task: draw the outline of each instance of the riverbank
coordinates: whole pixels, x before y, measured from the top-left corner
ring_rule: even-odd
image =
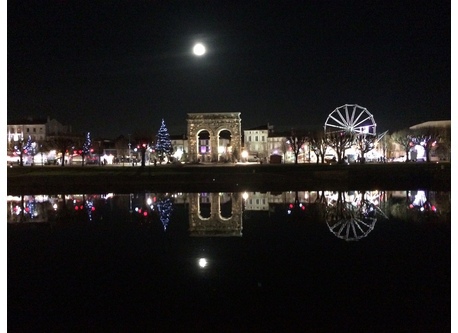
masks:
[[[353,164],[349,165],[311,164],[286,165],[260,164],[241,165],[237,164],[207,165],[168,165],[139,167],[125,166],[78,166],[52,167],[48,166],[18,167],[7,168],[7,194],[27,194],[76,193],[128,193],[141,191],[162,192],[195,192],[206,191],[210,192],[265,191],[308,190],[367,190],[374,189],[387,190],[410,189],[451,190],[451,163],[387,163],[385,164]]]

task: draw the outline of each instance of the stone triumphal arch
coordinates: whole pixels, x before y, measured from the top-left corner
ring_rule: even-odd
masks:
[[[234,161],[239,160],[242,145],[241,138],[241,122],[240,113],[188,113],[187,118],[187,129],[189,156],[189,161],[193,162],[202,161],[214,162],[221,161],[224,156],[224,161]],[[229,137],[222,139],[219,135],[223,132],[231,133]],[[204,133],[208,136],[202,139],[198,138],[200,133]]]

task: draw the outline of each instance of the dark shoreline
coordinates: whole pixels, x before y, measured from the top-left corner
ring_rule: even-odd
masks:
[[[58,167],[42,166],[7,168],[7,191],[9,195],[28,194],[76,193],[128,193],[141,191],[160,192],[211,192],[266,191],[311,190],[388,190],[423,189],[441,191],[451,191],[451,163],[388,163],[386,164],[363,164],[339,165],[317,164],[277,165],[267,164],[235,165],[231,164],[217,165],[173,165],[137,167],[125,166],[74,166]]]

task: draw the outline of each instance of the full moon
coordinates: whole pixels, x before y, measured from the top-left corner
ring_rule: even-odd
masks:
[[[205,46],[203,44],[199,43],[197,44],[195,44],[193,48],[193,53],[197,56],[201,56],[205,54],[206,50]]]

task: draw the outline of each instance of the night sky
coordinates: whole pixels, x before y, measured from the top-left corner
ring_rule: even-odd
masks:
[[[7,1],[7,121],[13,121],[25,117],[50,117],[73,127],[74,131],[110,138],[137,133],[157,134],[163,117],[171,134],[186,134],[186,113],[225,112],[241,112],[242,130],[268,123],[278,128],[322,128],[329,114],[343,104],[360,104],[374,115],[378,132],[403,128],[426,121],[451,119],[451,1],[258,1],[72,1],[51,1]],[[192,45],[198,41],[205,43],[208,52],[200,58],[192,54]]]

